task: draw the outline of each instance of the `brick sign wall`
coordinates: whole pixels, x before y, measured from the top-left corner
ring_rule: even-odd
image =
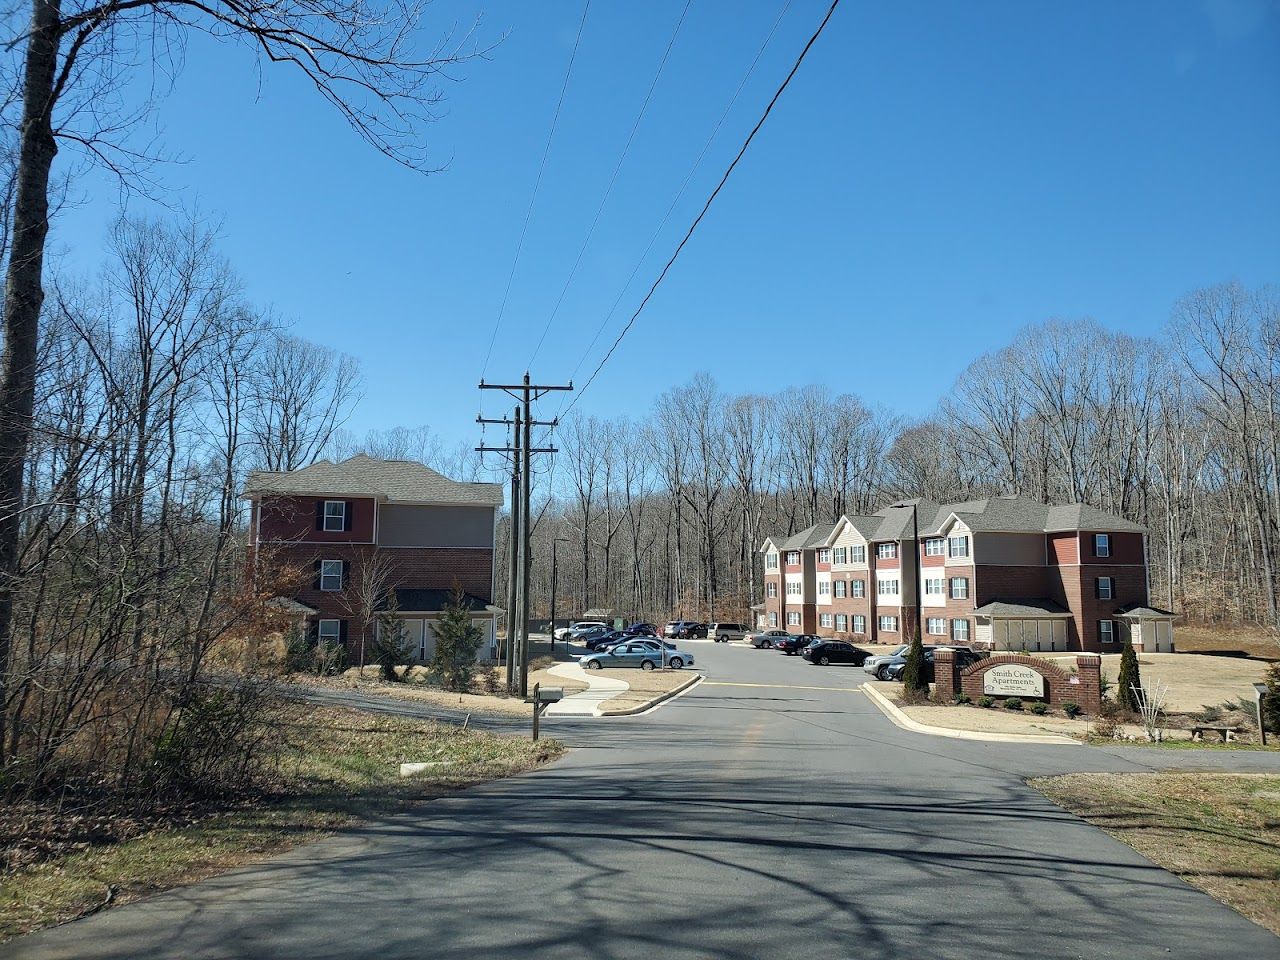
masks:
[[[1019,654],[997,654],[982,660],[963,670],[958,669],[952,650],[939,650],[934,653],[935,695],[939,700],[950,700],[960,691],[975,700],[984,695],[1000,698],[1015,696],[1031,700],[1039,699],[1054,705],[1069,701],[1077,703],[1087,713],[1096,713],[1101,703],[1100,676],[1100,657],[1090,654],[1077,655],[1074,675],[1045,659]],[[989,679],[986,674],[996,671]]]

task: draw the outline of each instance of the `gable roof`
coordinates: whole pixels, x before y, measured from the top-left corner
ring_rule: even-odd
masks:
[[[255,471],[250,474],[243,495],[250,498],[266,494],[315,496],[322,495],[370,497],[389,502],[502,506],[504,490],[503,484],[461,482],[452,480],[416,461],[374,459],[362,453],[337,463],[322,460],[298,470],[283,472]]]
[[[836,523],[814,524],[795,534],[787,536],[771,535],[765,538],[762,544],[762,550],[771,545],[780,552],[785,551],[801,550],[825,545],[836,526]]]
[[[975,532],[1062,532],[1080,530],[1123,532],[1145,532],[1146,528],[1130,520],[1085,504],[1047,505],[1031,498],[1013,495],[1004,495],[938,505],[926,500],[905,500],[878,511],[878,515],[887,517],[874,539],[904,539],[910,537],[910,512],[896,506],[917,504],[920,537],[939,535],[954,516]]]

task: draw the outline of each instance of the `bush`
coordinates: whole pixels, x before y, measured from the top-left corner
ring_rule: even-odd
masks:
[[[325,642],[317,644],[313,652],[315,673],[324,676],[333,676],[341,673],[348,668],[348,660],[345,647],[340,643],[333,643]]]
[[[972,698],[968,695],[962,692],[959,692],[954,697],[954,702],[958,704],[968,704],[972,702]]]
[[[1126,637],[1122,651],[1115,701],[1123,708],[1135,712],[1139,710],[1141,697],[1141,680],[1137,656],[1130,639]]]
[[[1095,722],[1093,728],[1093,735],[1100,738],[1109,739],[1114,739],[1118,729],[1116,721],[1109,717],[1100,717]]]
[[[1023,708],[1023,701],[1017,697],[1009,697],[1004,700],[1003,704],[1004,708],[1013,711],[1021,711]]]
[[[433,670],[441,679],[443,688],[456,692],[465,692],[470,690],[476,665],[476,657],[483,639],[483,631],[472,623],[470,610],[460,587],[456,586],[436,625],[436,647],[432,665]]]
[[[1033,701],[1028,708],[1033,714],[1040,715],[1045,715],[1049,706],[1043,701]]]
[[[395,682],[401,678],[394,669],[398,666],[407,665],[408,658],[407,643],[404,621],[398,615],[393,599],[388,608],[378,619],[370,652],[370,662],[380,668],[382,680]]]
[[[977,701],[977,705],[982,708],[989,708],[993,706],[995,702],[991,696],[987,695],[981,695]]]
[[[1280,661],[1271,665],[1264,676],[1264,681],[1268,688],[1268,692],[1263,696],[1262,709],[1264,726],[1267,731],[1280,734]]]
[[[1073,719],[1082,712],[1081,707],[1077,702],[1071,701],[1064,701],[1061,705],[1062,710],[1067,717]]]
[[[905,691],[909,693],[917,691],[927,693],[929,686],[925,668],[925,656],[921,637],[917,629],[913,636],[901,677]]]
[[[301,625],[295,624],[290,628],[285,637],[285,671],[291,673],[312,672],[315,668],[315,653],[314,646],[309,639]]]

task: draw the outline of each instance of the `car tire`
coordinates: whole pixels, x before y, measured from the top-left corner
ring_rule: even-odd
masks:
[[[670,666],[675,669],[681,669],[684,665],[683,659],[679,657],[673,657],[668,661]]]
[[[594,660],[588,661],[587,666],[590,669],[599,670],[603,669],[602,665],[599,661]]]
[[[773,642],[767,639],[762,642],[762,648],[769,649],[773,647]]]
[[[655,669],[655,665],[653,661],[649,660],[643,660],[640,665],[642,670],[651,671]]]
[[[827,656],[823,656],[819,658],[818,663],[823,666],[826,666],[830,664],[830,660]]]
[[[881,667],[876,669],[875,675],[876,679],[883,681],[888,679],[888,672],[886,668]]]

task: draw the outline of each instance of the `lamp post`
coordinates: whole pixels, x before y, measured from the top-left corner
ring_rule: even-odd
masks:
[[[913,567],[914,611],[915,617],[914,632],[916,637],[922,638],[922,605],[920,567],[921,561],[918,528],[918,511],[916,502],[911,502],[910,507],[912,512],[913,536]],[[901,509],[907,505],[899,505]]]
[[[562,542],[569,542],[568,538],[553,538],[552,545],[551,594],[550,599],[550,640],[552,657],[554,654],[554,649],[556,622],[556,599],[558,583],[557,554],[557,543]]]
[[[1252,683],[1256,693],[1256,705],[1259,730],[1260,744],[1266,746],[1266,734],[1263,709],[1263,700],[1270,692],[1267,684],[1259,682]]]

